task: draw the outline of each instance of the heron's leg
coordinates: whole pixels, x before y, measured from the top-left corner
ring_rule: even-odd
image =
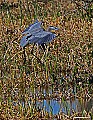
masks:
[[[35,57],[38,61],[40,64],[44,66],[44,63],[42,63],[41,58],[40,60],[37,56],[32,53],[30,53],[34,56],[36,56]]]
[[[42,62],[46,56],[47,56],[49,48],[50,47],[45,44],[44,45],[44,50],[43,48],[44,52],[44,53],[42,57]]]
[[[37,44],[36,56],[40,55],[39,54],[39,45]]]
[[[33,54],[33,50],[35,45],[35,42],[32,48],[31,53],[32,54]]]
[[[25,47],[23,47],[23,56],[24,60],[23,64],[27,63],[26,62],[26,56],[25,51]]]
[[[44,63],[42,63],[41,59],[40,59],[33,53],[33,49],[35,45],[34,43],[32,50],[31,49],[31,53],[34,57],[35,55],[35,57],[38,61],[38,62],[44,66]]]

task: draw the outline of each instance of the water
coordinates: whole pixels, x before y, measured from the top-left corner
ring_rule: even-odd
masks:
[[[64,91],[64,94],[59,95],[58,96],[59,92],[57,88],[56,91],[54,91],[50,88],[45,89],[44,87],[42,88],[36,88],[33,94],[32,91],[28,90],[29,91],[28,93],[28,97],[29,95],[28,99],[25,99],[25,94],[20,98],[22,99],[15,102],[13,102],[13,106],[14,105],[16,106],[17,104],[22,106],[23,108],[27,107],[26,108],[30,106],[37,109],[46,111],[47,112],[53,114],[51,115],[56,115],[60,113],[61,112],[67,115],[71,115],[76,112],[81,112],[85,110],[86,112],[93,111],[93,98],[89,97],[86,99],[76,97],[75,93],[73,93],[73,90],[72,91],[73,95],[70,95],[69,91],[71,91],[71,90],[68,90],[66,94]],[[68,95],[65,98],[67,99],[64,99],[64,97],[65,95]],[[55,93],[55,95],[54,96],[57,96],[55,97],[53,97],[53,94]],[[75,90],[77,89],[75,88],[73,89]],[[18,93],[18,90],[17,91]]]

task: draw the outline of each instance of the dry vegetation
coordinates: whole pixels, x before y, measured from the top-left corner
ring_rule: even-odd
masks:
[[[34,119],[39,120],[50,120],[55,118],[59,120],[67,120],[73,119],[74,116],[82,116],[82,112],[78,113],[74,113],[71,115],[65,115],[63,112],[58,115],[54,115],[54,116],[50,113],[48,113],[43,110],[37,110],[34,105],[36,100],[44,99],[44,96],[42,96],[41,89],[42,86],[46,88],[50,86],[56,89],[57,84],[59,94],[55,95],[54,93],[50,96],[48,95],[46,99],[50,99],[58,97],[59,99],[62,98],[67,99],[68,95],[64,94],[69,88],[77,84],[78,90],[74,97],[76,97],[81,99],[85,99],[86,95],[91,97],[86,97],[88,99],[93,97],[92,91],[93,93],[93,85],[89,83],[93,83],[93,21],[92,17],[85,15],[87,11],[82,12],[78,10],[78,6],[73,2],[72,4],[70,0],[67,1],[63,0],[43,1],[45,2],[40,1],[28,0],[27,1],[23,0],[14,0],[11,2],[9,1],[0,3],[0,44],[0,86],[1,98],[0,96],[1,101],[0,106],[1,106],[0,113],[0,120],[30,120]],[[45,29],[50,25],[56,26],[60,29],[55,33],[59,35],[56,39],[49,44],[49,50],[47,54],[42,49],[35,46],[34,50],[34,54],[45,64],[43,66],[36,57],[31,54],[31,50],[34,45],[28,45],[26,48],[26,62],[24,65],[24,61],[23,50],[19,44],[22,36],[21,34],[24,29],[36,19],[36,17],[39,21],[43,21],[44,27]],[[18,100],[25,100],[25,104],[31,98],[32,104],[28,107],[24,106],[24,109],[20,103],[17,104]],[[85,116],[93,116],[93,105],[92,108],[87,114],[85,111]],[[35,89],[37,88],[39,92],[36,97]],[[70,92],[71,98],[74,96]],[[14,100],[17,105],[13,105]],[[91,9],[93,9],[93,5],[91,5]],[[64,86],[64,90],[62,93],[63,88]]]

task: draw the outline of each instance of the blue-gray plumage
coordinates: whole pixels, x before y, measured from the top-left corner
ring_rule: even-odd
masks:
[[[39,22],[37,19],[33,24],[29,25],[29,27],[25,29],[22,33],[23,34],[29,34],[27,33],[33,34],[37,32],[35,31],[38,31],[43,30],[41,26],[42,22]]]
[[[56,27],[50,26],[46,32],[41,26],[41,22],[40,22],[37,20],[36,22],[32,24],[27,28],[26,28],[22,34],[27,34],[23,36],[20,42],[20,46],[23,47],[24,47],[28,44],[34,43],[40,45],[42,45],[52,41],[56,36],[57,35],[51,32],[48,31],[54,30],[58,30],[58,28]]]
[[[34,37],[29,40],[29,43],[37,43],[39,45],[43,44],[44,42],[44,44],[52,41],[56,36],[56,34],[50,32],[44,31],[37,33]]]
[[[37,19],[35,22],[35,23],[32,24],[21,33],[24,35],[21,40],[20,42],[20,46],[23,47],[25,47],[29,42],[29,40],[33,39],[34,40],[35,39],[34,36],[36,33],[44,31],[43,30],[43,28],[41,26],[41,21],[40,23]]]

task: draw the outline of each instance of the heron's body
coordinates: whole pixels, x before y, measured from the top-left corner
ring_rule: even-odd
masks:
[[[36,22],[32,24],[27,28],[26,28],[22,34],[27,34],[23,36],[20,42],[20,46],[23,47],[24,47],[28,44],[30,44],[34,43],[40,45],[45,44],[52,41],[56,36],[57,35],[51,32],[49,32],[50,30],[50,29],[54,30],[58,30],[58,28],[51,26],[53,27],[49,27],[49,30],[48,28],[49,31],[46,31],[41,27],[41,22],[40,22],[37,20]]]

